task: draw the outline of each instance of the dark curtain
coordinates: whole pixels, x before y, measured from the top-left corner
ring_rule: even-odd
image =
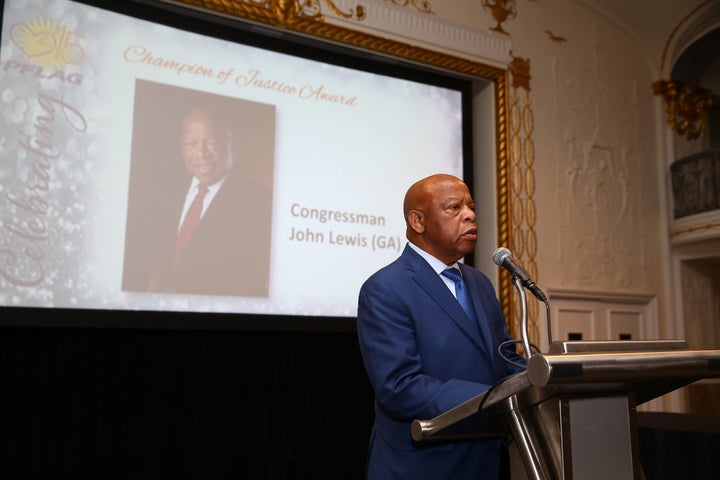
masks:
[[[362,479],[372,415],[372,392],[362,367],[355,333],[291,332],[267,332],[77,328],[4,328],[0,329],[0,478],[192,479],[196,478],[303,479]]]
[[[720,450],[720,417],[688,414],[653,412],[641,412],[637,415],[639,451],[646,480],[705,479],[720,479],[720,458],[717,454]]]

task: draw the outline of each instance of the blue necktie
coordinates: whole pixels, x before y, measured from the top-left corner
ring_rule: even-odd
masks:
[[[474,311],[471,300],[467,292],[466,286],[462,276],[459,270],[453,267],[447,269],[442,272],[442,275],[452,280],[455,284],[455,291],[457,299],[463,309],[471,320],[477,320]]]
[[[455,290],[457,299],[461,306],[468,316],[474,322],[478,329],[485,346],[492,352],[492,346],[490,343],[490,334],[486,325],[479,321],[473,307],[472,302],[465,283],[459,269],[452,267],[443,271],[442,275],[452,280],[455,284]]]

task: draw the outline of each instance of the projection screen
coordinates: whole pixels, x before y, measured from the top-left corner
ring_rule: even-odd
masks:
[[[376,270],[397,258],[405,244],[402,198],[408,186],[424,176],[441,172],[462,177],[465,158],[463,132],[467,127],[463,108],[469,88],[464,81],[426,75],[390,74],[387,67],[360,68],[349,62],[311,58],[178,28],[173,25],[64,0],[5,0],[0,51],[2,112],[0,132],[0,295],[3,307],[217,313],[354,318],[360,284]],[[183,254],[177,259],[177,236],[195,194],[191,174],[208,175],[215,169],[225,175],[213,192]]]

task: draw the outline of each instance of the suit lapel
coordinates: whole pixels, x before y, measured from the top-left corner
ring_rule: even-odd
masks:
[[[409,270],[413,272],[412,276],[416,283],[435,301],[457,326],[463,330],[484,353],[491,359],[487,346],[479,335],[478,328],[474,321],[467,316],[458,302],[436,272],[429,266],[425,260],[407,245],[402,255]],[[483,312],[480,321],[486,321]],[[473,297],[473,304],[480,302]],[[479,309],[474,305],[475,311]]]

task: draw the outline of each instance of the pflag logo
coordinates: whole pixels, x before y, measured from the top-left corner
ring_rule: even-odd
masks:
[[[60,69],[69,65],[79,65],[85,61],[85,51],[81,44],[86,36],[70,30],[65,26],[60,26],[55,22],[45,19],[34,19],[28,22],[16,23],[11,26],[9,33],[12,41],[28,59],[32,64],[51,69]]]

